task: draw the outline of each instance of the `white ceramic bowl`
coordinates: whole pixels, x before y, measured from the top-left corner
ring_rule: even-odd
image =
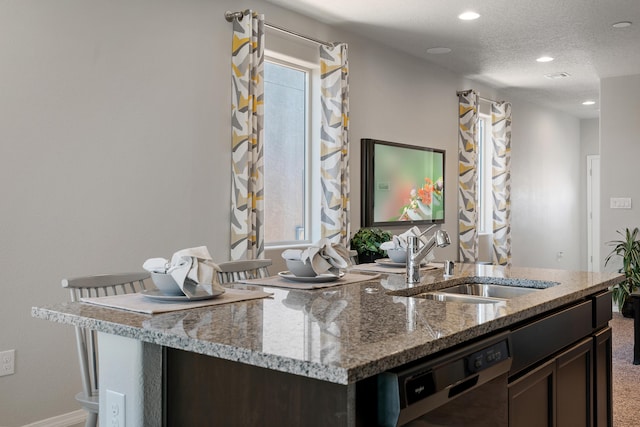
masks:
[[[314,277],[317,275],[313,269],[310,263],[306,264],[299,260],[294,260],[286,259],[286,264],[289,271],[294,275],[300,277]]]
[[[160,292],[165,295],[176,295],[174,296],[185,295],[174,279],[170,274],[163,273],[151,272],[151,277],[153,282]]]
[[[404,248],[401,249],[389,249],[388,248],[387,253],[389,257],[393,262],[400,263],[406,263],[407,250]]]

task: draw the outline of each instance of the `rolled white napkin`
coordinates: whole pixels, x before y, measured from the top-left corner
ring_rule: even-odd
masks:
[[[324,238],[310,246],[305,250],[295,249],[291,249],[285,250],[282,254],[283,259],[295,260],[299,260],[306,264],[310,263],[314,271],[317,275],[324,274],[333,274],[337,276],[339,274],[339,270],[349,267],[351,264],[349,256],[349,252],[344,245],[337,243],[333,243],[328,239]]]
[[[206,246],[182,249],[173,254],[170,262],[163,258],[150,258],[143,264],[143,268],[148,271],[170,274],[187,297],[194,297],[196,294],[196,287],[199,285],[211,285],[211,292],[224,290],[218,281],[217,272],[221,270],[213,261]]]
[[[393,235],[392,240],[387,242],[383,242],[379,247],[383,250],[408,248],[408,237],[413,236],[418,236],[424,245],[429,241],[423,234],[417,226],[414,226],[409,229],[403,233],[399,235]],[[433,227],[429,227],[425,232],[429,230],[429,229]]]
[[[281,255],[283,259],[296,260],[300,260],[302,252],[304,252],[300,249],[288,249],[284,251],[283,250],[282,255]]]

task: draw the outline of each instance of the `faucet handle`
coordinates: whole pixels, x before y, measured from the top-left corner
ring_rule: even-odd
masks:
[[[409,236],[407,240],[407,252],[406,275],[407,283],[420,283],[419,267],[420,261],[415,259],[419,251],[419,240],[418,236]]]
[[[417,252],[419,248],[419,237],[417,236],[408,236],[407,239],[407,244],[408,252],[409,254]]]
[[[432,225],[428,227],[422,232],[418,235],[416,236],[420,238],[422,237],[436,226],[434,223],[433,225]]]

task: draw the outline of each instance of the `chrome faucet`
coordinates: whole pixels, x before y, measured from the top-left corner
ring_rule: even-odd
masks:
[[[420,237],[432,228],[429,228],[419,236],[412,236],[408,237],[408,243],[406,269],[406,273],[407,283],[420,283],[420,278],[419,269],[421,261],[436,247],[447,247],[450,243],[450,238],[447,232],[444,230],[439,229],[434,234],[420,249],[419,246]]]

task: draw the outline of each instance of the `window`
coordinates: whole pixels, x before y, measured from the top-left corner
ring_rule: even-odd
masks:
[[[493,154],[491,117],[483,113],[479,114],[478,129],[478,157],[477,161],[478,167],[478,222],[478,233],[483,234],[493,234],[493,224],[492,220],[493,212],[492,189],[492,158]]]
[[[265,96],[264,107],[264,167],[265,245],[271,246],[307,243],[317,238],[313,225],[315,218],[312,212],[319,212],[315,209],[313,183],[319,172],[314,173],[316,163],[314,159],[315,147],[311,130],[320,127],[312,125],[313,115],[311,98],[314,86],[313,81],[316,75],[313,68],[299,61],[268,56],[265,62],[264,85]]]

